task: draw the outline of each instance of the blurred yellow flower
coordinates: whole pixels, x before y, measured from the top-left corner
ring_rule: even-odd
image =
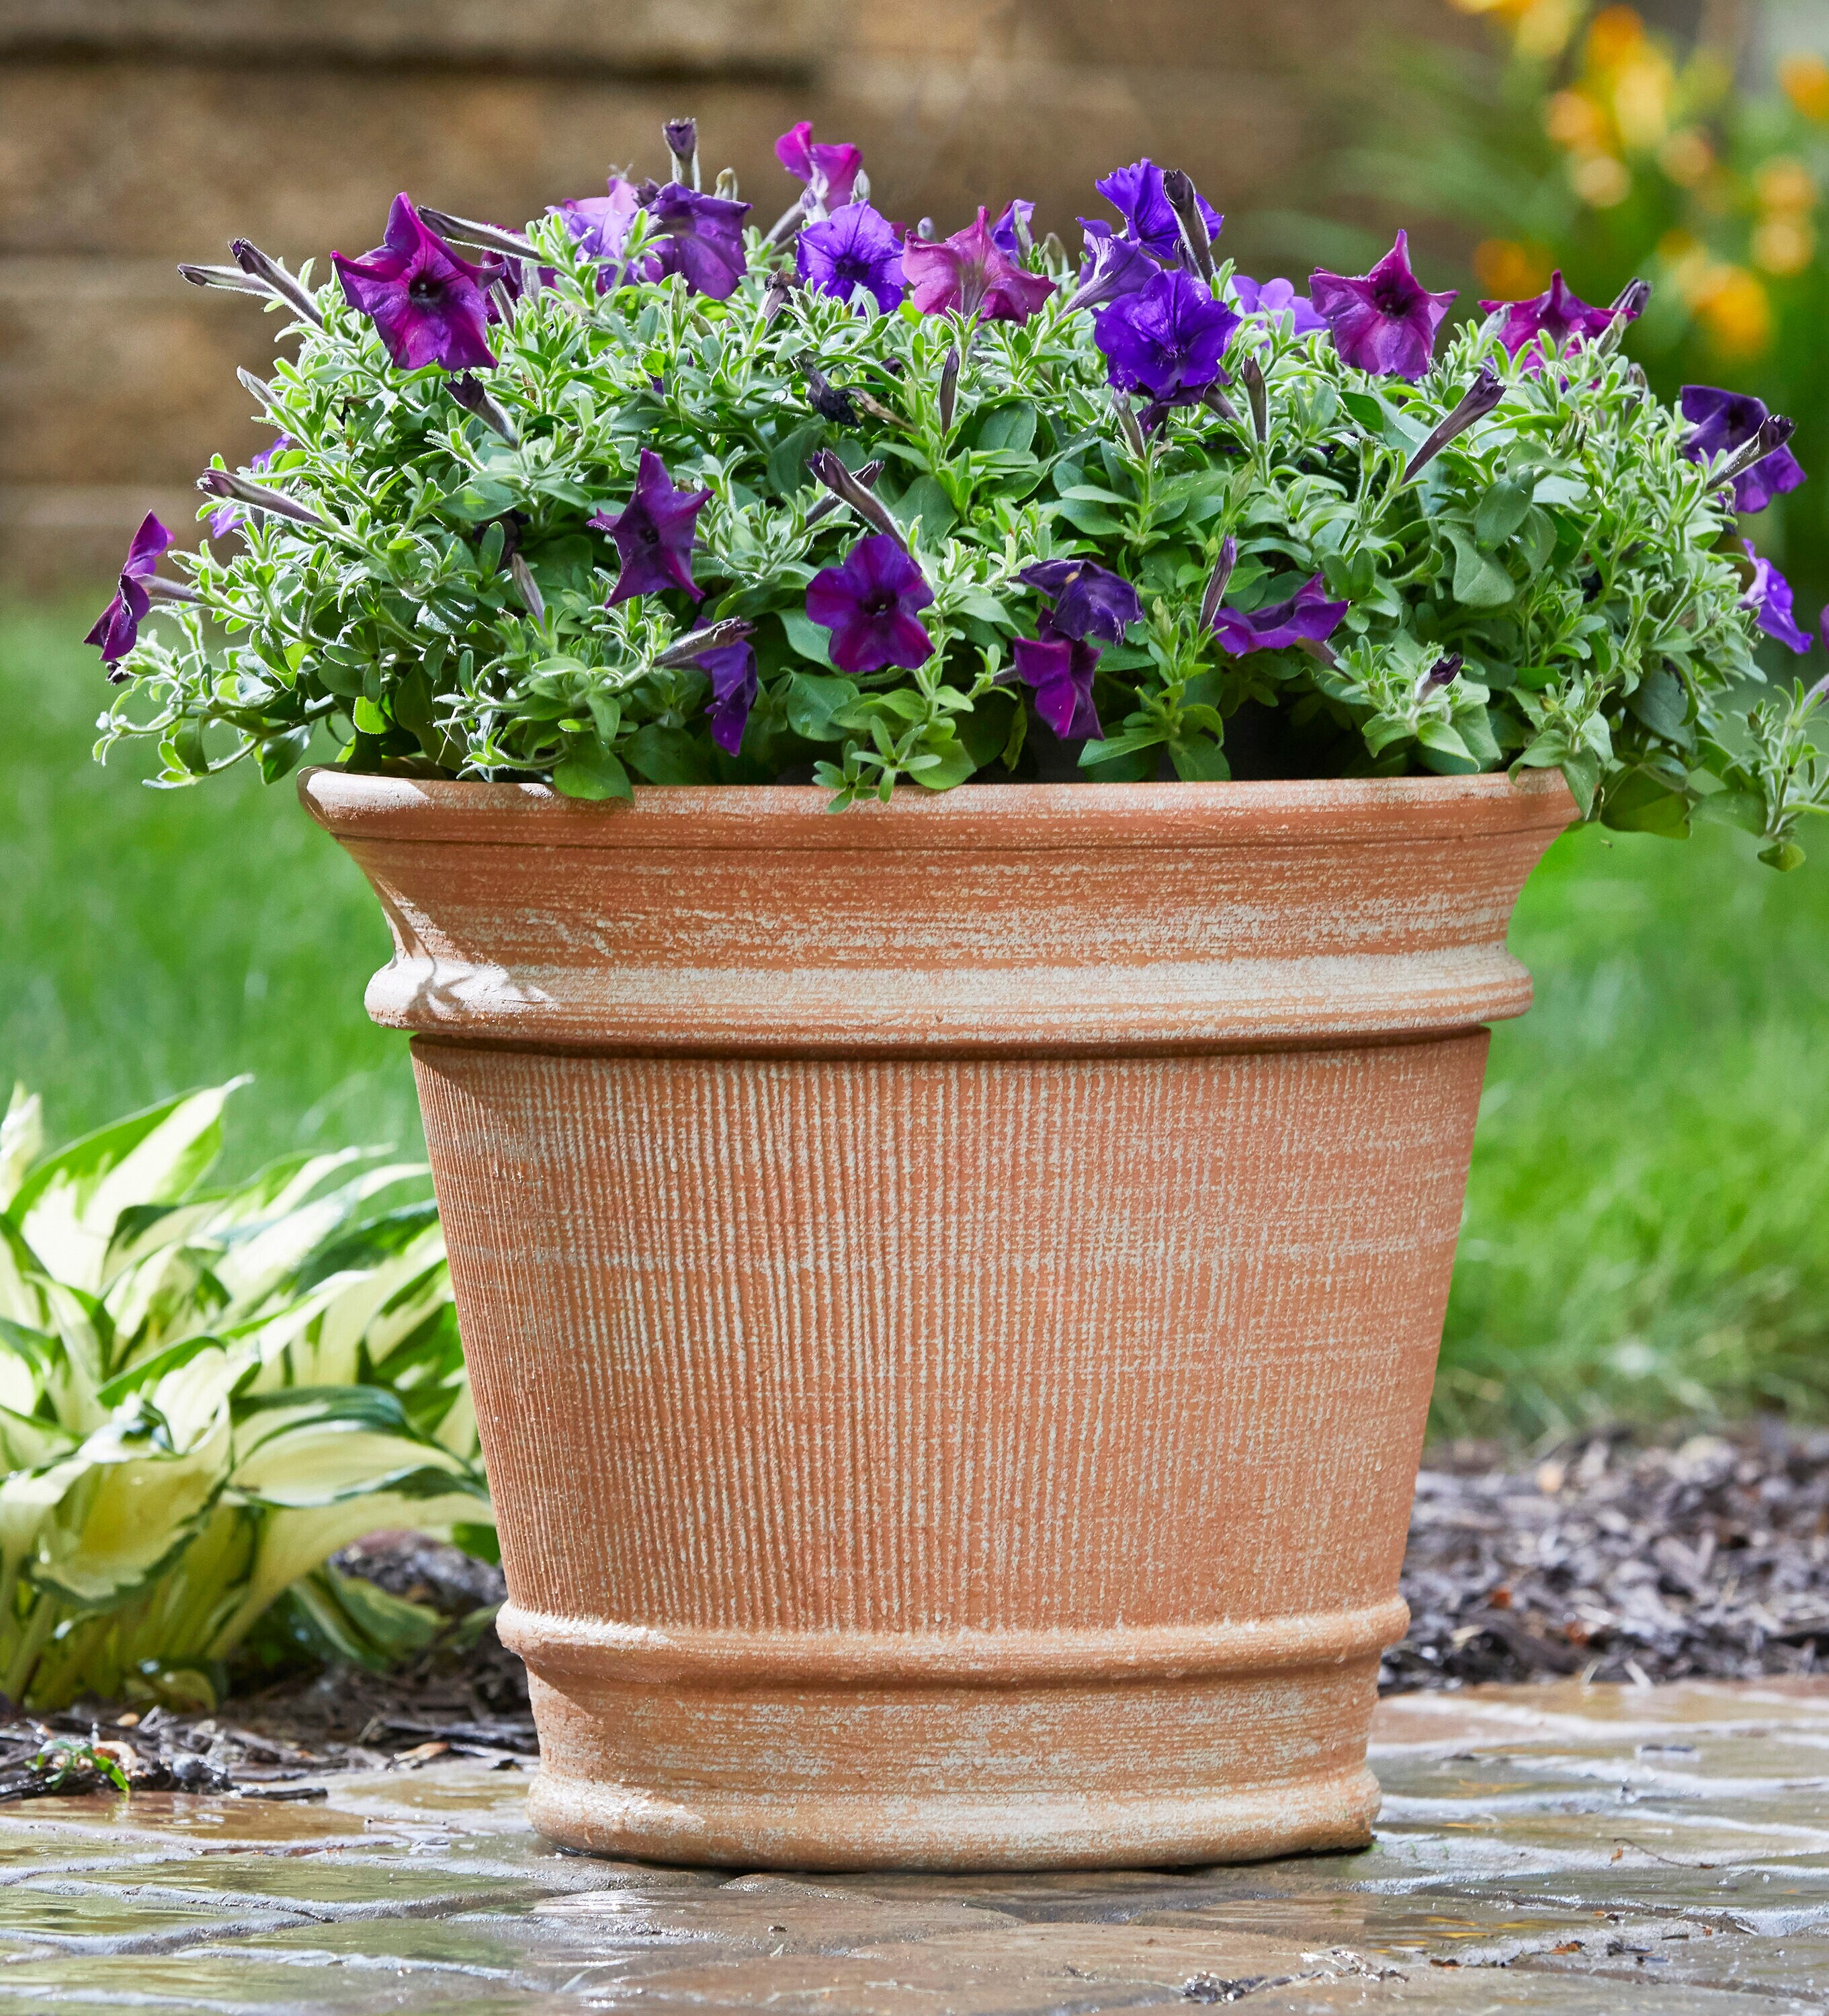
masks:
[[[1509,301],[1530,298],[1547,290],[1553,270],[1550,255],[1542,248],[1511,240],[1489,239],[1476,247],[1471,257],[1474,274],[1487,297]]]
[[[1572,150],[1590,154],[1604,149],[1611,137],[1609,122],[1601,106],[1584,91],[1568,88],[1552,93],[1545,107],[1545,129],[1550,139]]]
[[[1669,62],[1662,52],[1648,45],[1619,67],[1613,87],[1613,107],[1621,135],[1629,148],[1647,151],[1658,146],[1668,131],[1674,77]]]
[[[1755,187],[1761,206],[1769,212],[1781,214],[1806,212],[1814,206],[1818,193],[1815,181],[1803,163],[1794,157],[1781,156],[1774,157],[1762,166],[1755,177]]]
[[[1490,16],[1509,24],[1517,47],[1525,54],[1543,59],[1558,56],[1565,47],[1585,8],[1586,0],[1449,0],[1456,10],[1469,15]]]
[[[1644,21],[1631,6],[1619,5],[1604,7],[1590,26],[1586,45],[1586,59],[1590,68],[1603,70],[1613,69],[1639,54],[1648,42]]]
[[[1685,127],[1672,134],[1658,151],[1658,164],[1669,180],[1683,188],[1694,188],[1704,180],[1715,165],[1714,149],[1707,135],[1698,128]]]
[[[1754,261],[1768,272],[1779,277],[1791,277],[1809,268],[1815,252],[1816,235],[1813,225],[1801,218],[1785,215],[1770,218],[1756,228],[1751,239]]]
[[[1572,161],[1568,178],[1572,187],[1582,200],[1595,209],[1611,208],[1625,201],[1632,189],[1632,177],[1625,164],[1612,155],[1597,154]]]
[[[1770,294],[1759,279],[1744,268],[1731,263],[1708,261],[1705,254],[1683,291],[1715,348],[1726,358],[1744,358],[1759,355],[1770,345],[1773,329],[1773,315]]]
[[[1817,55],[1798,52],[1783,57],[1777,68],[1780,86],[1795,107],[1807,117],[1829,124],[1829,63]]]

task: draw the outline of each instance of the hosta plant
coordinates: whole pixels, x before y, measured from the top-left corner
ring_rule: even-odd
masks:
[[[277,778],[313,743],[355,770],[546,781],[582,798],[626,797],[632,783],[821,781],[833,801],[1009,777],[1188,779],[1560,768],[1584,810],[1618,826],[1680,833],[1699,811],[1749,826],[1775,866],[1795,865],[1799,823],[1829,800],[1814,687],[1763,686],[1761,634],[1808,651],[1784,582],[1741,538],[1739,507],[1791,480],[1788,421],[1700,388],[1694,412],[1662,405],[1618,347],[1647,290],[1595,308],[1560,286],[1453,322],[1453,297],[1421,286],[1402,238],[1367,274],[1258,282],[1222,256],[1220,217],[1183,176],[1143,160],[1105,178],[1077,261],[1017,202],[949,236],[895,224],[873,206],[856,151],[794,128],[777,149],[802,193],[764,234],[727,174],[704,192],[693,125],[668,127],[669,180],[621,178],[513,232],[396,201],[383,244],[317,284],[238,240],[236,265],[185,272],[265,301],[286,349],[248,388],[274,439],[246,470],[207,470],[209,541],[157,572],[170,535],[149,517],[93,639],[120,689],[101,738],[155,737],[171,784],[251,758]]]
[[[226,1188],[204,1186],[219,1147],[226,1085],[171,1100],[42,1156],[38,1103],[16,1093],[0,1139],[0,1694],[47,1708],[85,1694],[210,1701],[229,1662],[284,1597],[292,1631],[329,1650],[373,1660],[425,1640],[427,1614],[337,1575],[324,1564],[340,1546],[380,1528],[419,1527],[437,1532],[491,1521],[435,1213],[430,1203],[385,1204],[417,1171],[356,1153],[297,1156]]]

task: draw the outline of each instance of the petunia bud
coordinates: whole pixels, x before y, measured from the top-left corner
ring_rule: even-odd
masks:
[[[905,536],[884,503],[872,493],[830,449],[820,449],[810,459],[808,466],[814,477],[872,527],[906,547]]]
[[[1769,455],[1784,448],[1795,433],[1795,423],[1787,416],[1774,414],[1767,417],[1754,436],[1727,460],[1710,471],[1711,488],[1730,483]]]
[[[236,375],[244,388],[265,408],[271,405],[272,399],[272,388],[269,383],[262,380],[244,367],[238,367]]]
[[[867,172],[861,166],[856,170],[852,183],[852,200],[861,203],[869,202],[872,185]]]
[[[714,194],[721,201],[735,201],[739,200],[740,185],[738,176],[733,169],[727,167],[719,171],[715,183]]]
[[[843,507],[839,497],[829,492],[808,509],[803,523],[808,528]],[[873,490],[885,465],[880,459],[873,459],[862,465],[852,473],[856,481],[867,489]]]
[[[813,362],[811,353],[803,353],[795,360],[807,382],[808,404],[823,418],[843,426],[857,426],[859,415],[848,391],[833,385]]]
[[[1463,669],[1464,661],[1461,654],[1450,653],[1440,657],[1431,667],[1426,677],[1426,684],[1438,686],[1446,686],[1454,682]]]
[[[697,192],[700,187],[698,160],[698,136],[696,119],[689,117],[665,122],[663,129],[663,138],[675,164],[675,180],[688,183]]]
[[[300,282],[283,267],[243,238],[231,241],[231,250],[243,272],[264,282],[275,296],[286,301],[301,315],[320,329],[324,326],[323,318],[314,299]]]
[[[1178,169],[1165,171],[1162,178],[1163,192],[1176,217],[1179,229],[1183,261],[1190,271],[1203,279],[1210,280],[1215,270],[1210,236],[1190,177]]]
[[[459,405],[481,420],[511,448],[519,446],[518,435],[512,421],[480,380],[470,373],[451,376],[447,381],[448,389]]]
[[[955,416],[957,387],[960,364],[960,357],[957,345],[949,347],[943,364],[938,395],[938,413],[942,435],[950,433]]]
[[[1226,419],[1235,424],[1242,424],[1240,416],[1225,393],[1215,382],[1203,389],[1201,395],[1202,401]]]
[[[1237,368],[1238,379],[1245,391],[1252,415],[1255,437],[1260,444],[1268,441],[1269,423],[1267,389],[1262,369],[1255,356],[1247,353]]]
[[[1114,388],[1111,395],[1112,409],[1132,454],[1140,459],[1147,455],[1147,445],[1140,423],[1129,397]]]
[[[333,529],[321,515],[280,492],[228,471],[210,470],[198,478],[198,489],[219,498],[232,498],[256,509],[327,531]]]
[[[1238,548],[1236,536],[1229,534],[1222,542],[1204,594],[1200,614],[1200,628],[1204,632],[1212,628],[1237,563]]]
[[[743,641],[752,634],[754,625],[742,617],[730,617],[690,632],[657,654],[653,661],[657,667],[671,668],[693,663],[703,653]]]
[[[517,552],[509,560],[509,571],[526,608],[536,623],[543,621],[545,612],[543,598],[526,560]]]
[[[439,237],[488,250],[520,259],[537,261],[540,255],[530,241],[523,236],[491,224],[470,220],[421,205],[416,211],[421,221]]]
[[[1405,484],[1413,481],[1444,447],[1490,412],[1502,401],[1505,387],[1493,365],[1485,362],[1460,401],[1420,447],[1406,469],[1402,480]]]
[[[1653,293],[1650,282],[1635,278],[1621,293],[1611,306],[1611,319],[1597,340],[1597,348],[1604,355],[1611,354],[1622,341],[1626,326],[1641,315]]]
[[[154,575],[142,578],[140,585],[152,600],[179,604],[198,604],[203,599],[198,591],[188,585]]]
[[[251,278],[238,267],[229,268],[180,263],[176,268],[180,276],[193,286],[232,291],[264,299],[275,298],[273,290],[261,282]]]
[[[763,298],[761,315],[763,325],[766,328],[782,312],[790,297],[796,290],[797,281],[790,273],[783,271],[776,272],[771,278]]]

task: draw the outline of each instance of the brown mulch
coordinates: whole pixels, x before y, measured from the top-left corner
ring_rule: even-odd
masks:
[[[1413,1615],[1409,1637],[1385,1658],[1380,1683],[1386,1692],[1566,1676],[1638,1682],[1829,1672],[1829,1432],[1795,1433],[1769,1420],[1747,1431],[1645,1445],[1623,1431],[1593,1434],[1527,1464],[1475,1444],[1434,1449],[1420,1479],[1402,1585]],[[326,1773],[353,1769],[417,1769],[451,1756],[486,1759],[509,1769],[538,1755],[521,1662],[473,1617],[504,1596],[499,1571],[451,1549],[406,1534],[379,1535],[338,1557],[338,1567],[439,1611],[452,1629],[410,1666],[385,1676],[344,1666],[295,1676],[202,1715],[82,1703],[59,1714],[25,1715],[0,1702],[0,1800],[103,1788],[116,1774],[133,1786],[280,1799],[321,1797]]]

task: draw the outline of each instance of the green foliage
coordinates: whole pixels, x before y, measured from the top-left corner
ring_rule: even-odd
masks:
[[[84,1693],[207,1701],[251,1627],[288,1592],[332,1650],[373,1661],[424,1642],[426,1614],[347,1586],[322,1566],[340,1546],[384,1525],[448,1528],[489,1517],[436,1215],[429,1202],[376,1204],[421,1172],[348,1151],[289,1157],[227,1190],[202,1187],[221,1146],[221,1114],[233,1084],[166,1101],[43,1157],[38,1102],[16,1091],[0,1130],[0,1693],[35,1706],[58,1706]]]
[[[163,634],[142,635],[100,740],[155,738],[167,783],[182,784],[253,755],[269,778],[289,770],[323,724],[355,769],[544,779],[585,798],[624,796],[634,780],[758,782],[813,765],[841,805],[905,781],[944,790],[979,772],[1030,772],[1024,697],[1002,682],[1014,639],[1033,634],[1041,606],[1021,570],[1067,552],[1090,553],[1139,584],[1147,620],[1101,661],[1096,697],[1108,737],[1082,751],[1090,776],[1230,775],[1229,728],[1248,707],[1281,723],[1284,767],[1326,775],[1559,766],[1591,812],[1619,793],[1637,823],[1681,831],[1697,802],[1724,789],[1757,804],[1769,859],[1791,860],[1798,822],[1829,787],[1810,765],[1809,705],[1780,706],[1755,733],[1723,731],[1723,696],[1758,675],[1730,525],[1682,448],[1685,430],[1603,340],[1554,370],[1521,370],[1487,333],[1465,329],[1419,384],[1367,377],[1284,319],[1244,322],[1230,361],[1252,346],[1267,383],[1266,421],[1179,408],[1148,441],[1111,400],[1088,313],[1068,311],[1069,279],[1026,325],[856,310],[803,290],[772,319],[763,301],[770,254],[750,234],[751,275],[726,302],[689,296],[678,278],[597,291],[599,270],[556,218],[529,228],[555,275],[495,333],[502,362],[488,381],[513,441],[461,406],[438,370],[395,370],[370,326],[332,288],[262,394],[267,419],[292,441],[267,473],[319,523],[255,513],[225,553],[182,560],[200,600],[158,611]],[[877,494],[905,531],[933,590],[927,664],[838,681],[804,604],[807,583],[858,535],[805,470],[822,441],[854,468],[880,461]],[[609,607],[610,548],[586,520],[628,496],[641,449],[657,449],[676,481],[709,488],[693,567],[707,599],[644,596]],[[1352,607],[1332,647],[1226,655],[1198,618],[1210,572],[1228,535],[1238,543],[1228,601],[1245,612],[1276,604],[1317,574]],[[751,623],[762,685],[739,757],[711,744],[703,671],[666,661],[688,620]],[[1415,452],[1484,364],[1506,380],[1498,409],[1410,476]],[[853,399],[856,425],[822,420],[809,406],[810,366]],[[1451,687],[1428,675],[1450,653],[1466,661]],[[942,387],[953,351],[963,357],[956,401]],[[1665,704],[1634,704],[1654,681]]]

